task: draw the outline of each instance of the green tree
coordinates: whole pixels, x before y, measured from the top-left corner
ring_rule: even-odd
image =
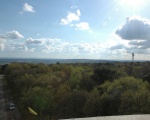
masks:
[[[107,80],[113,81],[116,77],[117,79],[117,73],[114,69],[106,67],[102,67],[94,69],[94,72],[92,76],[92,79],[98,83],[96,84],[101,84],[105,82]]]
[[[83,117],[84,115],[84,111],[83,113],[84,106],[86,102],[88,96],[87,92],[83,91],[74,90],[71,95],[70,99],[70,103],[72,107],[70,109],[71,114],[72,112],[72,117],[75,118]]]
[[[110,82],[108,81],[98,87],[99,92],[102,94],[101,97],[102,107],[103,109],[102,114],[105,115],[110,115],[123,114],[127,114],[140,113],[141,109],[146,108],[147,108],[146,104],[141,108],[138,107],[139,104],[143,104],[143,106],[145,102],[144,99],[142,103],[141,98],[145,97],[145,101],[147,99],[149,99],[149,94],[147,95],[146,96],[145,91],[147,94],[149,90],[149,86],[147,82],[143,82],[142,80],[136,79],[133,77],[122,77],[124,78],[120,78],[117,80],[112,81],[114,82]],[[147,100],[147,105],[149,105],[148,101]],[[128,111],[127,109],[128,107]]]
[[[43,118],[43,119],[48,117],[51,118],[53,113],[54,107],[55,107],[54,96],[51,90],[49,89],[51,88],[49,88],[33,87],[24,94],[24,100],[26,107],[30,107],[34,109],[38,113],[39,117]]]
[[[67,118],[71,117],[71,112],[70,111],[71,105],[69,104],[70,102],[71,91],[70,87],[64,84],[65,85],[62,85],[58,88],[55,96],[57,96],[55,98],[56,100],[55,101],[57,102],[57,106],[55,112],[57,114],[55,114],[57,117],[57,119],[62,118]]]
[[[94,90],[89,93],[87,100],[84,106],[84,114],[88,117],[90,117],[102,115],[101,112],[102,114],[101,101],[101,95],[100,95],[98,90],[95,88]]]
[[[150,110],[148,109],[150,106],[150,95],[148,85],[147,83],[142,83],[142,84],[138,86],[136,90],[130,89],[123,92],[120,97],[121,99],[120,112],[120,114],[149,114],[150,112]]]
[[[78,89],[80,82],[82,78],[82,74],[83,68],[79,67],[73,68],[75,67],[72,67],[71,72],[71,74],[69,82],[71,89]]]

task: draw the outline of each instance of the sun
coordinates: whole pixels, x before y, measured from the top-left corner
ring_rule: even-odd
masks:
[[[136,8],[141,6],[145,1],[146,0],[120,0],[121,5],[126,5],[124,6],[132,7]]]

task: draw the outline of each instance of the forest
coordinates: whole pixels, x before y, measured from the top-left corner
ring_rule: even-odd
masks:
[[[150,114],[150,62],[136,62],[132,63],[128,62],[102,63],[85,63],[63,64],[59,63],[53,64],[46,64],[40,63],[36,64],[30,63],[12,63],[5,66],[5,68],[1,69],[5,76],[5,78],[12,92],[20,112],[23,120],[35,120],[39,119],[46,120],[52,119],[51,120],[74,118],[91,117],[98,116],[127,115],[136,114]],[[36,116],[32,115],[27,108],[30,107],[39,114]]]

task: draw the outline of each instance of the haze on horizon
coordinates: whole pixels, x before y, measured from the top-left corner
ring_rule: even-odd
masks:
[[[149,12],[150,2],[149,0],[111,0],[68,0],[64,1],[56,0],[47,1],[35,0],[15,0],[11,1],[5,0],[1,0],[0,9],[0,57],[3,58],[48,58],[71,59],[93,59],[124,60],[131,60],[132,53],[136,54],[135,55],[135,60],[150,60],[150,16]]]

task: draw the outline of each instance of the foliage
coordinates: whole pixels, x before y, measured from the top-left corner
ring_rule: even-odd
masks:
[[[5,74],[5,77],[9,85],[12,90],[14,97],[18,102],[19,107],[22,112],[23,119],[28,119],[24,116],[29,116],[30,114],[27,110],[28,106],[29,107],[33,108],[38,114],[39,119],[47,120],[48,119],[56,119],[82,117],[105,116],[109,115],[132,114],[150,114],[150,87],[149,83],[150,79],[150,64],[147,62],[143,63],[136,63],[132,64],[128,63],[106,63],[96,64],[98,63],[90,64],[56,64],[48,65],[41,63],[37,64],[25,63],[12,63],[4,67],[0,70]]]

